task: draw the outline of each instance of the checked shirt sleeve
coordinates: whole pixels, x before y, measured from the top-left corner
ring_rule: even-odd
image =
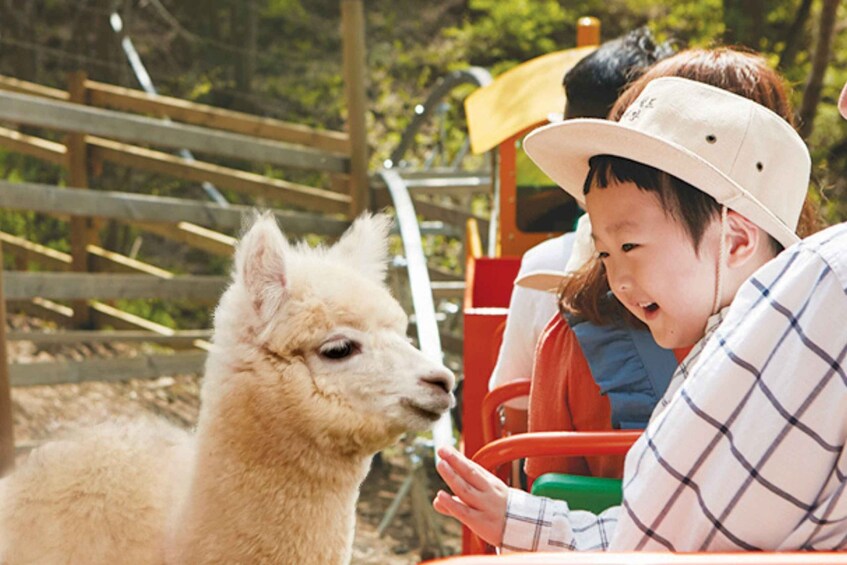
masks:
[[[566,502],[531,495],[521,490],[510,489],[507,507],[506,522],[501,549],[505,551],[556,551],[579,550],[604,550],[608,547],[617,519],[619,507],[610,508],[598,516],[589,512],[570,510]]]
[[[741,287],[723,322],[708,341],[677,392],[655,418],[627,456],[624,481],[624,500],[610,549],[696,551],[842,549],[847,545],[847,460],[844,447],[847,430],[847,378],[845,371],[847,340],[847,225],[843,224],[815,235],[788,250],[758,271]]]

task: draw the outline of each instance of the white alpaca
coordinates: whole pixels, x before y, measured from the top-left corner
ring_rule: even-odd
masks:
[[[207,361],[197,433],[190,435],[162,423],[146,422],[131,426],[100,426],[78,440],[54,442],[32,453],[25,465],[0,483],[0,556],[7,565],[38,563],[58,564],[345,563],[350,560],[357,494],[373,453],[393,443],[403,432],[425,430],[451,405],[454,377],[447,369],[423,356],[406,338],[407,317],[385,287],[388,219],[381,216],[360,218],[332,249],[290,248],[271,216],[260,217],[238,244],[233,281],[216,310],[214,344]]]

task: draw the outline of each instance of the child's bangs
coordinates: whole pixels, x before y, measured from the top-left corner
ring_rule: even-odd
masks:
[[[669,176],[654,167],[640,163],[626,158],[609,155],[595,155],[589,159],[589,171],[583,187],[583,194],[588,194],[591,187],[606,188],[611,184],[618,183],[632,182],[642,190],[653,191],[660,191],[662,183],[661,176]]]
[[[696,251],[709,223],[720,216],[720,206],[714,198],[686,182],[657,168],[622,157],[607,155],[595,155],[589,159],[589,169],[583,188],[583,194],[588,194],[592,187],[604,189],[613,184],[631,182],[644,191],[654,193],[666,215],[680,223],[690,237]]]

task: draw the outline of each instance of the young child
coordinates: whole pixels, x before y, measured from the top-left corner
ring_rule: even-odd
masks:
[[[612,428],[644,429],[653,410],[667,388],[670,377],[679,364],[674,358],[666,374],[650,369],[644,377],[634,379],[648,367],[620,346],[624,339],[610,340],[609,334],[629,334],[639,351],[650,333],[635,329],[645,327],[633,317],[635,324],[622,323],[621,306],[610,294],[602,261],[593,257],[575,273],[530,273],[517,283],[558,291],[561,305],[567,313],[573,331],[559,318],[549,325],[536,351],[536,368],[529,408],[529,431],[603,431]],[[618,121],[626,109],[649,82],[659,77],[674,76],[695,80],[730,91],[762,104],[793,125],[793,113],[782,77],[758,54],[721,47],[707,50],[695,49],[686,50],[657,62],[627,88],[610,112],[609,119]],[[554,457],[528,458],[525,466],[527,475],[532,478],[551,471],[618,478],[622,475],[623,456],[595,456],[591,457]],[[817,231],[815,205],[807,198],[797,228],[800,235]],[[690,346],[673,350],[679,362],[688,354]],[[557,378],[550,378],[544,368],[554,364]]]
[[[562,187],[584,186],[573,195],[585,203],[593,225],[593,236],[612,291],[630,313],[647,325],[657,342],[667,347],[695,346],[676,373],[669,391],[644,434],[627,456],[624,478],[624,503],[599,515],[569,510],[565,502],[539,499],[508,488],[454,450],[442,450],[439,471],[455,494],[439,493],[433,504],[438,511],[459,518],[491,544],[515,550],[612,549],[731,550],[746,549],[839,548],[847,537],[847,523],[830,519],[844,515],[845,460],[843,456],[845,403],[844,333],[832,330],[847,313],[844,302],[844,263],[820,271],[815,280],[827,280],[828,285],[841,288],[840,301],[827,308],[813,291],[793,301],[787,309],[769,300],[769,283],[787,279],[779,273],[795,273],[779,261],[749,278],[780,251],[798,241],[794,231],[808,186],[811,157],[797,133],[778,115],[745,98],[685,78],[659,78],[649,83],[618,123],[580,119],[540,128],[526,139],[526,150],[547,174]],[[743,285],[739,307],[725,311]],[[815,307],[806,315],[802,301]],[[816,236],[817,249],[826,245]],[[825,423],[838,413],[837,423]]]

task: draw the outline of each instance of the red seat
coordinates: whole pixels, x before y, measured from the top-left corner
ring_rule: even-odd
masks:
[[[544,432],[520,434],[498,439],[484,446],[473,456],[473,460],[489,471],[496,474],[502,466],[512,461],[522,458],[555,455],[570,457],[577,456],[624,455],[642,433],[637,431],[609,431],[607,432]],[[491,552],[484,542],[471,531],[465,553],[472,554]]]

